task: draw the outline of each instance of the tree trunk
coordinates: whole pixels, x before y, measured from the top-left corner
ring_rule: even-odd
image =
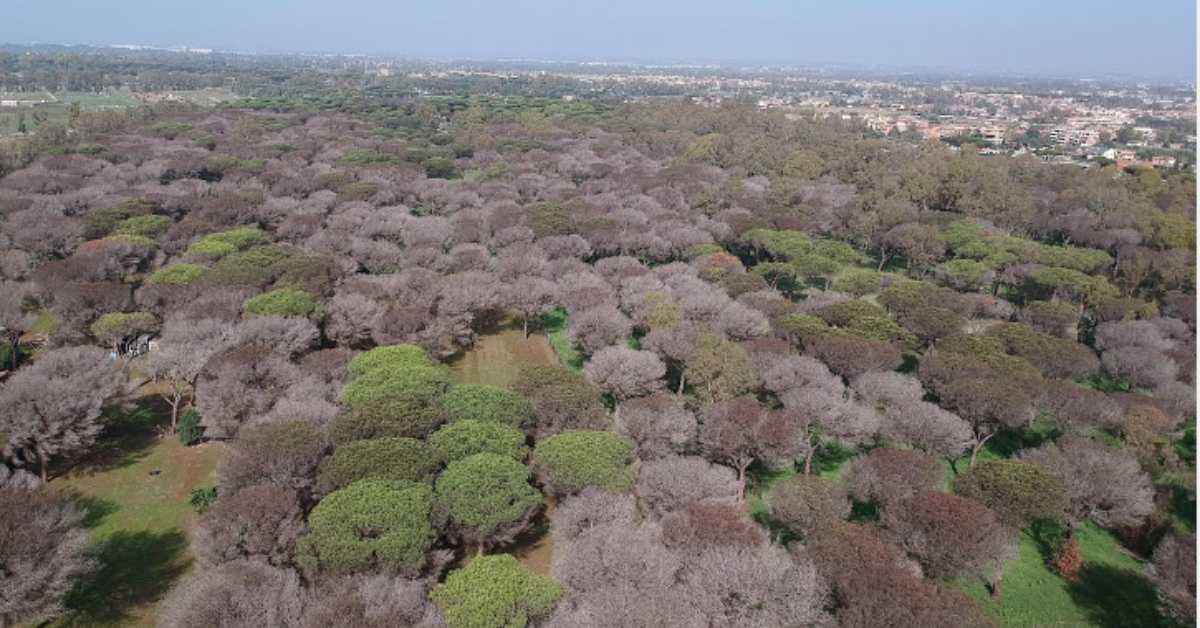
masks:
[[[48,481],[48,465],[47,456],[39,450],[37,453],[39,461],[41,479],[44,484]]]
[[[10,360],[11,364],[10,368],[15,371],[17,367],[17,361],[18,357],[17,355],[19,347],[19,335],[13,335],[12,338],[11,345]]]
[[[978,454],[989,439],[990,440],[997,432],[992,432],[977,442],[972,448],[971,456],[969,465],[969,469],[974,466]]]
[[[525,316],[523,320],[523,330],[524,338],[528,339],[529,333],[529,317]]]
[[[686,375],[686,371],[680,371],[679,383],[677,393],[678,395],[682,395],[685,389]]]
[[[1002,596],[1003,574],[998,574],[990,586],[990,592],[992,600],[1000,600]]]
[[[181,401],[181,396],[177,396],[170,402],[171,408],[171,434],[175,434],[177,430],[177,426],[178,408]]]
[[[891,256],[881,252],[881,260],[878,266],[877,271],[882,272],[884,268],[887,264]]]
[[[739,505],[745,503],[745,493],[746,485],[745,472],[748,465],[744,464],[738,466],[738,480],[739,484],[738,503]]]

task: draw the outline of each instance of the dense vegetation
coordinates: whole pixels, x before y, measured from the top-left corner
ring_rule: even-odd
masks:
[[[80,576],[99,567],[85,546],[80,508],[50,480],[107,438],[105,413],[130,376],[153,376],[173,418],[228,444],[215,502],[196,523],[197,569],[161,603],[168,625],[663,626],[972,626],[998,623],[1009,570],[1045,569],[1086,596],[1099,577],[1083,542],[1110,533],[1147,567],[1132,575],[1158,602],[1136,607],[1140,625],[1194,622],[1195,179],[1188,173],[1069,168],[873,137],[839,123],[793,119],[735,104],[711,108],[673,100],[634,103],[486,97],[426,98],[365,95],[322,105],[279,97],[215,110],[170,106],[81,118],[71,132],[38,134],[7,155],[0,185],[0,315],[11,373],[0,385],[0,624],[55,617]],[[445,363],[503,318],[534,334],[565,320],[555,345],[582,362],[523,369],[511,389],[456,381]],[[543,521],[550,496],[554,558],[550,575],[533,573],[505,552]],[[149,355],[111,360],[107,352],[144,333],[158,337]]]

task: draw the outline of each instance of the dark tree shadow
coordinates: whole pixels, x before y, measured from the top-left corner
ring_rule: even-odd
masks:
[[[71,500],[84,512],[83,525],[87,528],[93,528],[100,524],[105,517],[119,510],[119,505],[114,501],[98,497],[76,493],[71,495]]]
[[[93,474],[126,467],[135,464],[147,455],[158,439],[158,428],[168,420],[169,408],[159,396],[155,395],[141,398],[135,401],[106,407],[102,416],[105,425],[103,433],[86,455],[75,461],[61,472]]]
[[[81,582],[65,597],[64,604],[67,612],[62,623],[66,625],[89,625],[121,622],[130,619],[132,609],[158,601],[191,564],[186,552],[187,542],[183,534],[176,529],[162,533],[120,531],[96,545],[92,550],[98,564],[97,570]]]
[[[1133,571],[1102,565],[1085,565],[1077,582],[1071,585],[1070,594],[1077,605],[1084,610],[1095,625],[1107,628],[1136,628],[1141,627],[1154,628],[1167,626],[1158,612],[1155,586],[1143,575]]]

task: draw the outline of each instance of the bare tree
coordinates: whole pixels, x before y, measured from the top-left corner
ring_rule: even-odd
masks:
[[[297,572],[247,560],[235,560],[211,569],[198,570],[188,579],[175,588],[161,604],[163,625],[175,628],[226,626],[233,628],[249,628],[253,626],[277,626],[287,628],[299,626],[303,616],[304,595]]]
[[[43,481],[47,479],[49,462],[56,456],[81,452],[93,444],[103,427],[99,420],[102,404],[115,392],[121,372],[102,350],[90,347],[73,347],[53,350],[44,355],[34,364],[18,371],[0,391],[0,408],[4,408],[4,414],[0,416],[0,432],[6,434],[4,454],[29,464],[37,464]]]
[[[741,397],[715,404],[704,417],[700,437],[706,456],[715,461],[729,465],[737,471],[739,484],[739,502],[744,499],[746,476],[746,470],[753,461],[760,460],[768,464],[778,464],[795,455],[800,449],[799,424],[794,415],[786,412],[770,410],[751,397]]]
[[[32,490],[0,487],[0,623],[7,625],[42,622],[53,618],[61,612],[61,601],[78,577],[89,572],[95,565],[85,552],[90,537],[83,524],[84,513],[63,495],[47,488]]]

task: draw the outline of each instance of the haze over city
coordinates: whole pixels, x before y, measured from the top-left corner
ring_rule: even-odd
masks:
[[[661,2],[520,0],[516,2],[391,3],[356,0],[333,3],[316,0],[246,2],[227,0],[193,3],[134,0],[42,2],[38,0],[9,1],[0,29],[0,43],[144,44],[255,52],[323,52],[380,54],[444,58],[518,58],[690,63],[825,65],[833,64],[983,73],[1016,73],[1073,78],[1118,76],[1159,80],[1189,80],[1195,72],[1195,3],[1174,1],[1135,6],[1117,0],[1045,2],[1034,0],[987,2],[874,0],[843,3],[773,0],[738,2],[666,0]]]

